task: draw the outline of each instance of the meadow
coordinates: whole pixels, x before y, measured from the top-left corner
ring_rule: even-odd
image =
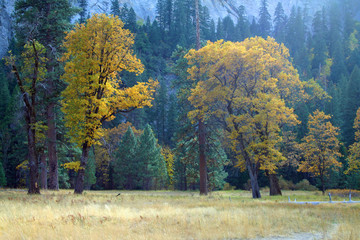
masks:
[[[264,198],[257,200],[252,199],[249,191],[227,191],[213,192],[208,196],[201,196],[196,192],[152,191],[87,191],[82,195],[74,195],[71,190],[51,191],[42,191],[41,195],[36,196],[27,194],[26,190],[0,190],[0,239],[149,239],[274,239],[279,237],[283,239],[293,236],[307,236],[311,239],[360,239],[360,204],[334,204],[326,203],[318,205],[301,205],[287,202],[289,196],[291,200],[304,201],[328,201],[328,196],[322,196],[320,192],[290,191],[284,191],[283,196],[275,197],[269,197],[267,192],[262,192]],[[334,196],[333,200],[344,200]]]

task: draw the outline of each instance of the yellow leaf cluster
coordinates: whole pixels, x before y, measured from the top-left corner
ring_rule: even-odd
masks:
[[[316,110],[313,114],[309,116],[308,127],[309,133],[303,138],[303,142],[301,145],[302,152],[305,160],[300,163],[299,166],[298,171],[303,172],[308,172],[312,173],[316,176],[322,176],[326,175],[331,167],[341,167],[342,163],[338,161],[338,158],[342,156],[339,151],[340,144],[337,138],[339,133],[339,129],[333,126],[329,121],[331,118],[331,116],[327,115],[322,111]]]
[[[354,119],[355,138],[355,142],[350,146],[349,151],[348,162],[349,166],[345,173],[348,174],[352,171],[359,171],[360,169],[360,107],[357,111],[355,121]]]
[[[73,170],[76,172],[77,172],[81,169],[82,169],[84,168],[80,167],[80,161],[72,161],[74,162],[65,163],[60,165],[62,166],[66,169]]]
[[[143,66],[133,53],[132,47],[134,43],[134,35],[128,30],[123,28],[124,25],[118,17],[95,14],[86,24],[76,25],[75,29],[69,32],[65,39],[64,45],[66,52],[61,59],[66,62],[64,75],[62,77],[68,85],[62,94],[63,100],[63,105],[62,109],[65,114],[66,127],[69,129],[69,134],[72,138],[79,146],[85,143],[89,146],[98,142],[98,140],[104,133],[101,127],[103,122],[109,120],[113,120],[115,113],[128,111],[146,106],[151,106],[152,96],[158,83],[152,80],[146,83],[139,83],[132,87],[127,87],[123,85],[119,75],[120,71],[127,71],[139,74],[143,72]]]
[[[167,169],[167,174],[168,172],[170,186],[173,185],[174,171],[174,163],[175,157],[174,159],[174,154],[171,149],[167,146],[164,146],[161,150],[161,154],[162,154],[165,160]]]
[[[209,41],[206,46],[197,51],[192,50],[185,56],[190,66],[188,70],[189,78],[198,81],[197,85],[192,91],[189,100],[196,109],[187,115],[192,120],[199,118],[207,119],[211,116],[215,116],[225,122],[232,150],[236,153],[239,168],[245,170],[246,165],[252,164],[257,165],[261,169],[267,170],[271,173],[275,172],[279,163],[285,159],[279,151],[278,146],[282,139],[280,135],[281,127],[285,125],[295,125],[299,123],[291,105],[305,98],[303,84],[299,79],[298,73],[289,60],[289,50],[282,44],[278,44],[270,37],[266,39],[256,37],[240,42],[225,42],[221,40],[213,43]]]

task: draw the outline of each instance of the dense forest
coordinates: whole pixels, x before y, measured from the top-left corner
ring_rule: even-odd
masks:
[[[355,0],[334,1],[310,17],[308,8],[293,8],[287,16],[280,1],[274,13],[269,13],[267,0],[263,0],[257,18],[248,19],[245,6],[237,6],[233,14],[221,19],[212,19],[207,8],[201,5],[201,1],[185,0],[158,0],[156,20],[139,21],[134,10],[116,0],[111,1],[111,14],[90,16],[87,0],[79,0],[80,9],[73,7],[68,0],[16,0],[14,14],[15,36],[9,48],[9,54],[1,61],[0,78],[0,186],[11,188],[29,188],[29,193],[40,193],[40,189],[74,188],[77,194],[84,189],[100,190],[105,189],[147,190],[155,189],[196,190],[200,188],[201,169],[205,169],[206,191],[226,189],[252,189],[253,198],[261,197],[259,187],[270,187],[270,195],[281,194],[281,189],[347,189],[360,189],[360,22],[356,21]],[[196,46],[196,38],[200,36],[200,47]],[[205,165],[198,160],[204,157]]]

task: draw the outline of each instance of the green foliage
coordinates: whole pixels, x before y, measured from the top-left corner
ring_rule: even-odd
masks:
[[[312,191],[316,191],[318,190],[315,186],[311,185],[307,179],[304,179],[299,182],[300,183],[295,184],[294,189],[297,190]]]
[[[136,159],[137,140],[131,127],[129,127],[127,131],[123,137],[121,142],[118,148],[115,152],[115,161],[113,164],[113,184],[116,188],[121,189],[134,189],[137,185],[139,180],[138,178],[138,174],[140,170],[140,163]]]
[[[95,172],[96,172],[95,167],[95,163],[94,148],[91,148],[89,152],[88,160],[86,165],[84,178],[84,182],[85,188],[90,189],[92,185],[96,183],[96,179]]]
[[[4,169],[1,160],[0,163],[0,187],[5,187],[7,184],[7,182]]]

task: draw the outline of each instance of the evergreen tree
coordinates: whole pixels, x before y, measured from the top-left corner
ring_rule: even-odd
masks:
[[[248,20],[246,15],[245,8],[242,4],[238,9],[238,18],[237,23],[235,29],[235,33],[236,41],[242,41],[246,38],[250,37],[250,24]]]
[[[326,64],[326,60],[328,56],[328,53],[326,41],[327,29],[325,15],[325,10],[322,11],[318,11],[316,12],[314,17],[312,27],[313,25],[313,40],[312,38],[313,44],[313,53],[314,57],[311,64],[312,66],[312,70],[314,78],[319,76],[322,69]]]
[[[133,8],[131,7],[128,12],[124,27],[128,29],[133,33],[136,33],[137,31],[136,14]]]
[[[224,34],[224,38],[222,38],[226,41],[236,41],[235,36],[236,38],[235,32],[235,28],[234,23],[230,16],[227,16],[223,19],[222,24]]]
[[[140,164],[136,155],[137,144],[137,140],[131,127],[129,127],[127,131],[123,137],[121,142],[115,153],[115,161],[113,164],[113,182],[114,186],[118,189],[135,189],[139,181],[138,177],[139,171],[143,169],[141,169]]]
[[[351,74],[346,90],[346,102],[344,112],[344,125],[342,129],[343,131],[343,139],[347,146],[351,145],[354,141],[354,131],[353,127],[357,109],[360,107],[360,101],[359,103],[360,95],[360,69],[356,66]]]
[[[273,35],[277,42],[282,43],[286,42],[285,41],[286,31],[285,33],[286,28],[287,18],[286,16],[283,8],[281,2],[279,2],[276,7],[274,15],[274,30]]]
[[[258,35],[264,38],[266,38],[271,35],[271,30],[272,26],[271,21],[271,16],[267,9],[268,5],[268,4],[267,0],[262,0],[261,2],[261,6],[259,12],[259,23],[258,21],[259,27],[259,31]]]
[[[95,161],[94,148],[93,148],[89,151],[89,155],[87,164],[85,170],[84,183],[85,189],[90,189],[92,185],[96,183],[96,179],[95,172],[96,172],[95,165]]]
[[[88,17],[88,11],[87,9],[88,5],[88,1],[86,0],[79,0],[79,6],[81,9],[79,13],[80,16],[79,21],[80,24],[85,23]]]
[[[110,13],[116,16],[120,17],[120,9],[119,0],[112,0],[111,3]]]
[[[161,147],[157,145],[157,140],[154,135],[150,125],[147,124],[142,135],[140,136],[137,147],[136,154],[136,158],[140,165],[141,172],[138,173],[140,174],[139,178],[141,182],[139,184],[142,188],[147,190],[163,188],[166,184],[167,172],[164,158],[161,154]]]

